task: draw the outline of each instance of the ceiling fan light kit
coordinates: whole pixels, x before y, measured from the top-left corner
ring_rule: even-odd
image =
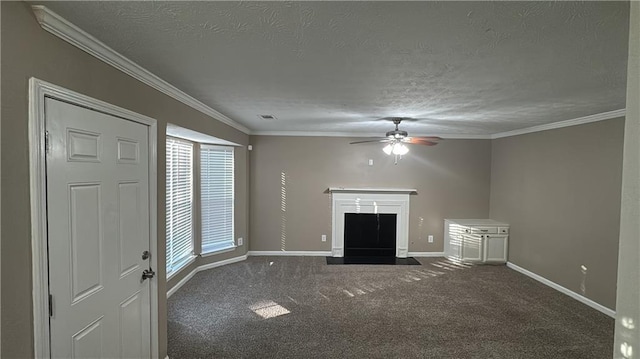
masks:
[[[393,118],[392,121],[395,125],[395,129],[386,133],[386,137],[368,140],[352,142],[349,144],[356,144],[376,142],[388,143],[382,150],[388,155],[395,155],[395,164],[397,164],[399,157],[405,155],[409,152],[409,148],[404,144],[416,144],[430,146],[438,145],[437,141],[442,139],[439,137],[434,136],[418,137],[408,137],[408,132],[406,131],[399,130],[398,126],[404,118]]]
[[[407,146],[400,142],[396,142],[394,143],[390,143],[386,145],[383,149],[384,152],[388,155],[394,154],[395,155],[399,155],[401,156],[406,154],[409,152],[409,148]]]

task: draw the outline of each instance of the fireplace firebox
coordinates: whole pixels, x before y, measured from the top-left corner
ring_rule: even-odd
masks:
[[[396,257],[396,232],[397,214],[363,213],[344,213],[344,257]]]

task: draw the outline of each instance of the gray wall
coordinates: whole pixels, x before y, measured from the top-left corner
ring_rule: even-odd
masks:
[[[609,308],[615,308],[618,243],[620,212],[622,155],[624,118],[610,120],[494,140],[492,144],[492,166],[490,215],[492,219],[504,221],[511,225],[509,248],[509,261],[544,277]],[[581,265],[587,266],[587,274],[582,274]]]
[[[4,358],[27,358],[33,356],[33,339],[31,295],[31,268],[28,148],[28,79],[32,76],[145,115],[158,120],[158,245],[158,260],[164,264],[165,238],[165,164],[165,132],[167,122],[242,144],[247,144],[248,136],[189,107],[139,82],[41,29],[26,2],[2,2],[1,3],[2,104],[1,158],[2,172],[2,249],[1,253],[2,313],[2,352],[0,356]],[[243,147],[236,152],[236,235],[246,237],[248,233],[248,165],[248,153]],[[157,270],[160,290],[159,297],[159,309],[160,355],[165,357],[167,340],[165,268],[162,264]],[[246,246],[235,253],[244,254]],[[208,257],[205,261],[215,261],[216,257]]]
[[[638,279],[640,275],[640,100],[640,34],[640,2],[631,2],[630,9],[630,36],[627,78],[627,107],[625,131],[621,215],[620,227],[619,258],[615,332],[614,353],[613,358],[626,358],[621,351],[625,344],[632,347],[633,352],[637,353],[640,348],[640,333],[638,325],[640,321],[640,283]],[[633,327],[630,323],[636,323]]]
[[[348,145],[352,138],[252,136],[250,141],[254,146],[251,156],[251,175],[250,250],[265,251],[277,251],[282,250],[331,251],[331,195],[325,192],[328,187],[370,187],[415,188],[419,194],[411,196],[409,240],[409,251],[443,252],[443,219],[448,218],[487,218],[489,213],[490,140],[444,140],[436,147],[412,146],[409,154],[395,166],[392,158],[383,153],[380,144]],[[427,243],[427,234],[435,235],[434,244]],[[327,234],[327,242],[321,242],[321,234]],[[368,166],[368,159],[374,159],[374,166]],[[281,206],[284,201],[286,211],[282,213]],[[282,186],[283,175],[285,182]]]

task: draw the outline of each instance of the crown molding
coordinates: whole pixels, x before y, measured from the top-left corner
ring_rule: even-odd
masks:
[[[32,5],[32,9],[38,22],[43,29],[121,71],[155,89],[189,106],[198,111],[249,135],[250,130],[243,125],[231,119],[194,98],[127,58],[43,5]]]
[[[620,109],[618,110],[610,111],[591,115],[568,120],[530,127],[516,130],[493,134],[490,139],[496,139],[531,133],[560,128],[584,124],[617,118],[624,117],[626,113],[626,109]]]
[[[307,137],[382,137],[380,132],[374,133],[362,133],[340,132],[328,132],[296,131],[252,131],[249,135],[256,136],[284,136]],[[428,134],[414,134],[409,137],[433,136],[437,136],[446,139],[491,139],[491,135],[458,134],[437,134],[432,133]]]

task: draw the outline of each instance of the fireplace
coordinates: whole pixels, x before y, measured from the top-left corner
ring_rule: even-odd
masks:
[[[397,258],[404,258],[408,257],[409,198],[411,193],[416,193],[416,189],[391,189],[369,188],[333,188],[328,189],[332,196],[332,257],[352,256],[347,252],[351,241],[345,239],[353,229],[347,228],[349,214],[359,215],[364,214],[372,214],[377,221],[381,218],[385,223],[394,221],[390,218],[395,218],[395,228],[390,229],[385,226],[383,233],[395,232],[394,241],[390,249],[385,246],[376,249],[384,248],[384,253],[390,253]],[[354,249],[359,248],[373,251],[373,249],[359,246],[365,241],[361,238],[355,242]],[[369,232],[360,236],[371,239],[375,236]],[[365,222],[374,219],[368,219],[364,216],[354,220]],[[389,240],[385,240],[385,245],[389,245]],[[386,215],[381,217],[376,215]],[[392,217],[385,216],[392,215]]]
[[[383,257],[395,257],[396,247],[396,214],[364,213],[345,213],[344,224],[344,257],[360,257],[364,256]]]

